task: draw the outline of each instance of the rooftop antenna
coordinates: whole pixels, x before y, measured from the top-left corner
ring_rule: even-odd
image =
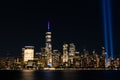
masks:
[[[48,20],[48,31],[50,31],[50,22]]]

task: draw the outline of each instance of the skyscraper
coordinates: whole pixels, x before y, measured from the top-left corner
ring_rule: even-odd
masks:
[[[25,46],[25,48],[23,48],[23,56],[24,54],[23,60],[26,61],[30,60],[34,60],[34,46]]]
[[[63,47],[63,63],[68,62],[68,44],[64,44]]]
[[[75,47],[74,43],[71,43],[69,49],[69,58],[70,64],[73,64],[73,59],[75,55]]]
[[[51,38],[50,26],[50,22],[48,22],[48,31],[46,33],[46,37],[45,35],[46,41],[45,45],[46,44],[45,48],[47,56],[47,65],[50,67],[52,67],[52,51]]]

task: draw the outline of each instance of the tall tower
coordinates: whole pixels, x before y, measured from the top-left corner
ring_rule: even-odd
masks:
[[[66,62],[68,62],[68,44],[64,44],[63,47],[63,63]]]
[[[52,67],[52,51],[51,38],[50,26],[50,22],[48,22],[48,31],[46,33],[46,37],[45,35],[46,41],[46,48],[45,46],[47,57],[47,65],[51,67]]]
[[[74,43],[71,43],[69,49],[69,54],[70,56],[74,56],[75,54],[75,47]]]
[[[75,55],[75,47],[74,43],[71,43],[69,49],[69,58],[70,64],[73,64],[73,59]]]

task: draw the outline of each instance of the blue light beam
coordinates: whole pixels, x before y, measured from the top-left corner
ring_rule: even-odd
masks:
[[[107,23],[107,16],[106,12],[107,14],[106,10],[107,12],[106,4],[106,0],[102,0],[102,8],[103,20],[104,33],[104,41],[105,49],[107,54],[106,55],[106,62],[108,62],[108,52],[109,54],[108,45],[108,36]]]
[[[103,16],[103,22],[104,26],[103,24],[104,30],[104,43],[107,54],[106,56],[106,60],[109,53],[110,55],[110,57],[113,58],[114,57],[114,53],[113,49],[114,51],[113,46],[113,38],[112,25],[112,17],[111,13],[112,15],[111,8],[111,0],[102,0],[102,10],[103,14],[102,12]]]
[[[109,29],[108,27],[109,31],[109,36],[110,46],[110,50],[111,58],[115,57],[113,55],[113,38],[112,27],[112,23],[111,12],[112,14],[111,9],[111,0],[107,0],[107,4],[108,8],[107,6],[108,10],[106,11],[108,11],[107,15],[108,13],[108,23]]]

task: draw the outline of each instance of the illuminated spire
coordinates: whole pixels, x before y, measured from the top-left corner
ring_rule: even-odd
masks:
[[[50,22],[48,20],[48,31],[50,31]]]

